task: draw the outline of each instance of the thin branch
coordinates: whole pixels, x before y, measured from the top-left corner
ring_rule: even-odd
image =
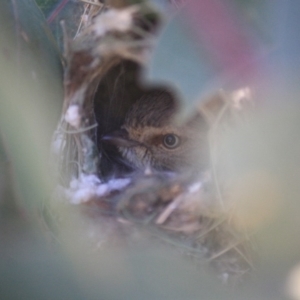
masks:
[[[103,7],[104,5],[104,4],[91,1],[87,0],[79,0],[82,2],[92,5],[100,7]]]

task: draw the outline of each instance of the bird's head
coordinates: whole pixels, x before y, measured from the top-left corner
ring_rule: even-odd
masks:
[[[190,121],[180,125],[176,125],[175,119],[178,112],[178,105],[173,96],[167,92],[153,92],[145,95],[135,103],[128,113],[124,123],[119,130],[103,137],[103,139],[112,143],[117,146],[123,157],[134,167],[140,169],[144,169],[148,167],[158,170],[167,170],[176,171],[185,168],[189,168],[197,164],[200,166],[207,162],[207,125],[203,117],[197,113]]]

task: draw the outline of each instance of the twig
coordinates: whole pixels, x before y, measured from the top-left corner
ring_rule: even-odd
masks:
[[[253,270],[255,269],[254,266],[250,260],[246,257],[242,251],[240,251],[240,250],[236,245],[234,248],[239,255],[245,260],[252,269]]]
[[[153,229],[148,231],[154,236],[160,239],[165,242],[174,246],[181,247],[179,248],[184,249],[193,253],[204,255],[204,251],[199,249],[190,247],[180,242],[177,242],[177,240],[171,238],[171,237],[156,229],[152,228]]]
[[[91,1],[87,0],[79,0],[82,2],[92,5],[100,7],[103,7],[104,5],[104,4]]]
[[[219,201],[220,204],[223,210],[225,210],[225,207],[223,198],[218,178],[216,169],[215,154],[213,150],[214,138],[214,136],[216,133],[217,128],[220,122],[229,106],[229,102],[226,102],[226,103],[216,119],[214,124],[209,135],[209,140],[210,154],[212,169],[212,173],[217,194]]]
[[[185,198],[184,195],[179,195],[181,196],[176,197],[167,207],[159,216],[156,221],[156,224],[163,224],[166,220],[171,214],[180,204]]]
[[[83,128],[81,128],[77,130],[71,131],[73,130],[65,130],[61,128],[60,130],[64,133],[67,134],[72,134],[83,133],[90,130],[91,129],[93,129],[97,127],[99,125],[97,124],[93,124],[93,125]]]
[[[243,241],[238,241],[234,243],[225,248],[221,251],[217,253],[216,254],[211,256],[209,259],[209,261],[215,260],[217,258],[223,255],[232,249],[235,249],[236,246],[242,242]]]
[[[215,229],[220,225],[226,221],[226,219],[224,219],[220,220],[219,222],[217,222],[214,224],[208,229],[202,233],[197,236],[196,239],[198,240],[209,233],[210,232]]]
[[[69,57],[70,51],[70,42],[69,40],[67,31],[66,26],[64,21],[63,19],[60,23],[62,29],[63,39],[63,50],[64,56],[65,58]]]

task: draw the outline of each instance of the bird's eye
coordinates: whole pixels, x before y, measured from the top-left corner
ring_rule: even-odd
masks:
[[[174,134],[166,134],[163,138],[163,144],[166,148],[173,149],[179,146],[180,142],[180,140],[178,136]]]

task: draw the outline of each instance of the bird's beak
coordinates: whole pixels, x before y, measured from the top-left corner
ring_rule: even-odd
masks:
[[[129,139],[127,130],[123,129],[120,129],[108,134],[103,136],[101,139],[102,141],[107,142],[116,146],[129,148],[130,147],[134,147],[140,145],[140,143],[136,141]]]

